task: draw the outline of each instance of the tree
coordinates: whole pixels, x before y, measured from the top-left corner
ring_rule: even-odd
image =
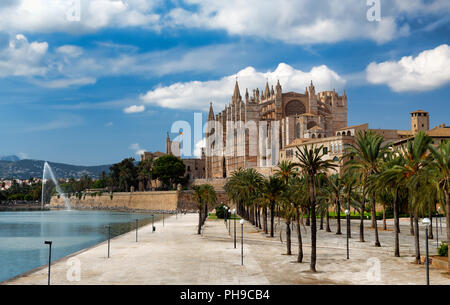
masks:
[[[150,158],[139,162],[137,170],[137,174],[138,174],[137,178],[139,182],[139,191],[143,191],[146,187],[148,184],[151,187],[152,174],[153,158]]]
[[[152,173],[154,178],[159,179],[166,187],[170,189],[174,183],[180,182],[185,173],[185,166],[182,160],[174,155],[169,154],[160,157],[154,161]]]
[[[408,193],[410,205],[410,209],[413,213],[416,259],[416,263],[420,264],[419,228],[418,220],[419,214],[423,213],[425,205],[429,205],[430,193],[430,176],[429,165],[431,161],[431,157],[427,153],[432,139],[421,130],[415,136],[413,141],[409,140],[406,145],[399,151],[403,161],[389,169],[387,169],[383,175],[387,181],[394,181],[401,182],[408,189]]]
[[[325,172],[336,167],[331,160],[323,160],[323,146],[318,147],[318,148],[313,145],[309,148],[304,144],[303,149],[297,148],[296,155],[299,161],[296,165],[302,168],[304,172],[308,175],[309,198],[310,202],[311,220],[311,256],[310,269],[312,272],[316,272],[316,240],[317,236],[316,217],[316,184],[315,179],[317,174],[321,172]]]
[[[266,203],[270,210],[271,217],[270,222],[270,237],[274,237],[274,227],[275,207],[277,203],[281,201],[284,197],[284,192],[286,189],[286,185],[281,179],[274,176],[270,176],[269,178],[264,180],[262,184],[261,195],[261,200]]]
[[[205,222],[207,218],[208,212],[208,204],[214,204],[217,200],[216,193],[213,187],[209,184],[204,184],[200,185],[194,185],[192,188],[194,192],[194,197],[197,203],[197,206],[199,213],[198,234],[201,235],[201,229]]]
[[[383,155],[388,152],[388,146],[382,145],[384,137],[376,134],[372,131],[368,132],[364,131],[365,132],[358,132],[355,140],[356,144],[351,146],[346,156],[349,160],[345,163],[350,169],[359,170],[361,173],[360,177],[363,188],[366,187],[368,177],[379,173]],[[382,247],[379,240],[376,216],[376,198],[375,194],[372,190],[369,194],[371,200],[372,208],[371,212],[372,216],[372,226],[375,230],[375,247]],[[363,201],[365,192],[364,194],[365,189],[363,189]]]
[[[439,192],[440,199],[446,204],[440,206],[443,206],[446,217],[447,241],[450,242],[450,194],[449,190],[450,186],[450,141],[445,141],[440,144],[439,149],[436,149],[430,145],[429,148],[434,160],[430,165],[430,169],[435,185]],[[450,255],[449,258],[448,263],[448,267],[450,270]]]

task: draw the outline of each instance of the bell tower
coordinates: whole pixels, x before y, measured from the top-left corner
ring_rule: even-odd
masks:
[[[411,130],[413,134],[415,134],[420,131],[425,131],[429,130],[429,113],[425,111],[421,110],[417,110],[413,112],[411,112]]]

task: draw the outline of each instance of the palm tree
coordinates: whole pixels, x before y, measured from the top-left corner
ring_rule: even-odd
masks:
[[[332,175],[330,175],[328,180],[329,182],[329,188],[330,190],[333,194],[333,200],[335,201],[331,202],[331,204],[335,204],[336,209],[337,221],[337,230],[336,235],[341,235],[342,234],[341,229],[341,198],[343,197],[344,189],[344,185],[342,180],[337,173]]]
[[[316,272],[316,241],[317,237],[316,216],[316,175],[321,172],[325,172],[336,167],[331,160],[323,160],[323,146],[318,147],[318,148],[313,145],[309,149],[306,144],[302,150],[297,146],[296,156],[299,161],[297,164],[308,176],[309,198],[310,202],[311,220],[311,256],[310,269],[312,272]]]
[[[275,171],[275,176],[282,179],[287,186],[288,183],[290,178],[296,174],[294,170],[295,166],[295,164],[288,160],[282,160],[279,164],[277,169]]]
[[[271,217],[270,222],[270,237],[274,237],[274,221],[275,213],[274,215],[276,205],[283,199],[284,193],[286,189],[286,185],[281,179],[274,176],[272,176],[263,181],[259,200],[265,202],[269,208]]]
[[[438,150],[430,145],[429,149],[434,159],[432,164],[430,164],[431,173],[433,174],[435,183],[442,201],[445,202],[444,211],[446,214],[447,242],[450,243],[450,197],[449,199],[450,193],[449,189],[450,187],[450,141],[443,141],[440,145]],[[449,258],[448,263],[448,267],[450,270],[450,255]]]
[[[199,217],[198,232],[199,236],[201,233],[201,228],[205,222],[208,214],[208,204],[212,204],[216,203],[217,199],[216,193],[212,185],[208,184],[204,184],[200,185],[194,185],[192,188],[194,192],[194,197],[197,203],[197,207],[199,212]]]
[[[416,264],[420,264],[419,230],[418,219],[418,215],[424,210],[424,203],[429,204],[425,196],[429,197],[430,194],[426,192],[430,183],[429,166],[431,159],[427,152],[432,139],[422,131],[418,132],[413,141],[409,140],[404,148],[400,152],[403,157],[403,161],[399,164],[395,165],[391,168],[386,170],[383,176],[387,181],[397,182],[401,181],[408,191],[410,206],[410,210],[413,214],[415,242],[416,260]]]
[[[379,173],[383,155],[388,152],[388,146],[383,146],[384,137],[373,132],[368,132],[358,132],[355,141],[356,141],[355,145],[351,145],[349,150],[346,155],[347,159],[346,165],[351,169],[355,169],[360,171],[362,175],[360,176],[362,185],[364,188],[366,186],[368,177]],[[380,247],[381,245],[379,240],[376,216],[376,209],[375,194],[372,190],[369,194],[371,200],[372,208],[371,212],[372,216],[372,226],[375,230],[375,246]]]
[[[309,205],[309,197],[305,175],[304,174],[300,176],[293,176],[289,181],[288,187],[286,191],[286,197],[289,202],[293,203],[295,210],[296,226],[298,242],[298,251],[297,262],[301,263],[303,259],[302,235],[301,233],[300,220],[303,214],[300,212]]]

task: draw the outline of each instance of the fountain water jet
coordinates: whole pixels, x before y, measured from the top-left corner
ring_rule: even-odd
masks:
[[[45,185],[50,177],[51,181],[52,180],[55,185],[57,193],[63,198],[65,206],[66,209],[70,211],[71,207],[70,201],[62,191],[57,180],[54,175],[52,170],[48,162],[45,162],[44,165],[43,171],[42,188],[41,207],[43,210],[44,204],[44,195]]]

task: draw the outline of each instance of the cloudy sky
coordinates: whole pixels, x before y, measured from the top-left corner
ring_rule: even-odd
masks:
[[[432,126],[450,122],[450,0],[246,0],[2,0],[0,4],[0,127],[2,132],[0,155],[16,154],[22,157],[85,165],[112,163],[146,150],[164,150],[166,133],[177,120],[193,121],[194,112],[202,112],[205,120],[210,101],[218,111],[230,101],[237,76],[243,96],[246,88],[264,88],[266,79],[273,85],[279,79],[283,89],[303,91],[312,79],[318,90],[336,89],[340,94],[345,89],[349,99],[349,124],[369,123],[372,128],[409,129],[409,112],[420,108],[430,112]]]

